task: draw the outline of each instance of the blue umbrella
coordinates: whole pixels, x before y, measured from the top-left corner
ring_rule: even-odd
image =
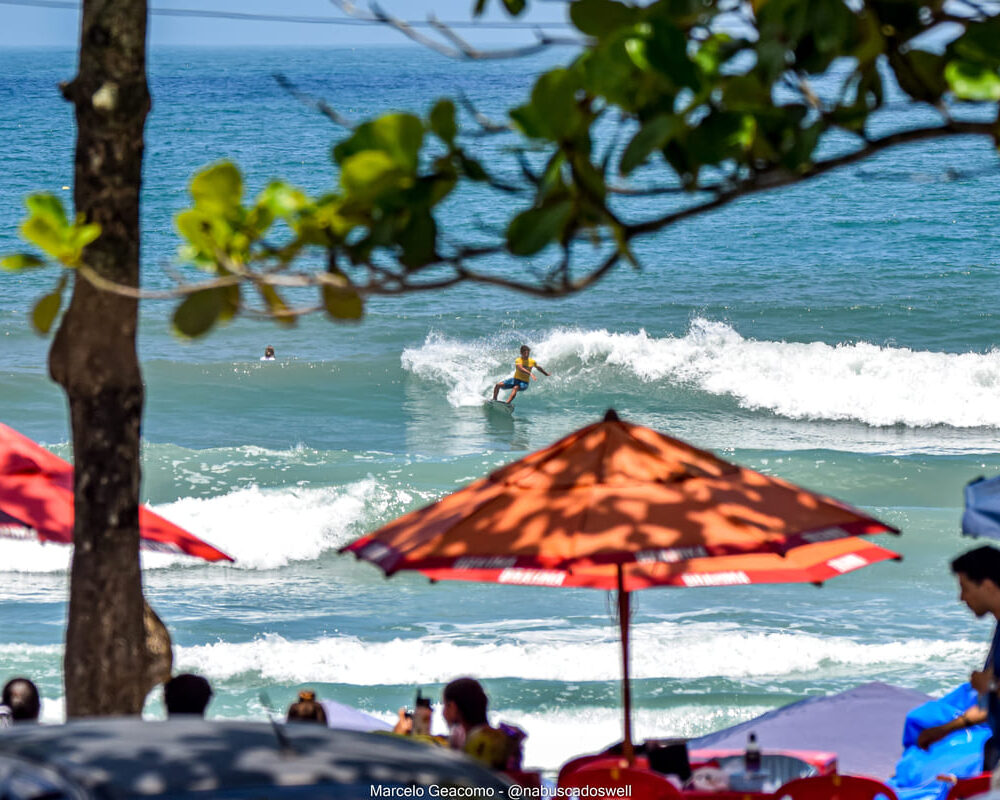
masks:
[[[962,519],[962,534],[977,537],[982,536],[1000,539],[1000,475],[988,480],[982,477],[975,479],[965,486],[965,509]]]

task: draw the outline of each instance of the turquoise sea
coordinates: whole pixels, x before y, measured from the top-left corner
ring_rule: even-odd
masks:
[[[598,418],[607,408],[748,465],[859,504],[904,531],[885,543],[906,558],[839,578],[825,585],[653,590],[635,595],[634,660],[637,733],[641,735],[697,735],[804,697],[879,679],[939,694],[962,680],[984,655],[990,628],[959,604],[947,560],[973,544],[958,535],[963,483],[1000,472],[1000,250],[1000,169],[987,141],[964,139],[902,148],[788,191],[760,195],[668,231],[639,247],[642,271],[622,270],[582,295],[550,303],[480,286],[371,302],[363,325],[343,328],[316,317],[289,331],[243,319],[193,344],[179,342],[167,328],[171,304],[150,302],[143,309],[140,346],[147,384],[143,495],[158,511],[235,556],[232,568],[158,556],[145,558],[147,594],[175,637],[177,668],[207,674],[216,688],[213,716],[262,718],[261,689],[282,707],[304,686],[389,719],[400,706],[464,673],[484,679],[498,717],[526,728],[528,762],[552,769],[571,754],[612,742],[620,734],[617,636],[607,595],[595,591],[447,584],[400,574],[387,582],[375,568],[335,553],[351,539]],[[438,95],[465,91],[483,111],[496,117],[526,94],[535,72],[569,53],[515,62],[459,64],[415,48],[279,50],[162,49],[151,53],[152,112],[147,129],[143,255],[146,285],[164,288],[177,243],[171,224],[193,170],[226,156],[240,162],[254,191],[279,174],[318,192],[336,180],[328,153],[340,131],[276,86],[276,70],[353,118],[403,106],[425,110]],[[24,194],[71,184],[74,117],[55,87],[74,73],[70,50],[0,50],[0,252],[15,250]],[[61,659],[68,548],[0,541],[0,679],[23,673],[40,682],[48,719],[62,716]],[[0,274],[0,420],[69,456],[65,403],[45,372],[47,341],[30,332],[25,311],[56,277]],[[522,341],[553,376],[534,383],[509,420],[483,412],[487,388],[506,373]],[[450,223],[473,234],[509,214],[511,199],[470,193],[449,204]],[[920,113],[894,108],[875,123],[885,129],[919,122]],[[503,143],[486,141],[488,162],[504,163]],[[277,348],[277,363],[259,362],[266,343]]]

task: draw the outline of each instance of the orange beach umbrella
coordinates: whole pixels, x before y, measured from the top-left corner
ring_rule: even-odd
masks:
[[[617,590],[622,641],[626,756],[631,756],[631,709],[628,654],[629,592],[655,586],[709,586],[785,582],[818,582],[898,555],[857,536],[898,530],[844,503],[742,467],[647,428],[621,421],[613,410],[601,422],[586,427],[430,505],[407,514],[342,549],[379,566],[389,575],[401,570],[418,570],[432,579],[469,580],[537,586],[576,586]]]
[[[74,521],[73,466],[4,424],[0,424],[0,536],[25,539],[30,538],[67,544],[72,544]],[[151,511],[142,505],[139,511],[140,541],[143,549],[194,556],[209,561],[233,561],[231,557]]]

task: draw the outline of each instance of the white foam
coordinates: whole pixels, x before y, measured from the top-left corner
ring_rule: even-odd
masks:
[[[362,534],[368,523],[391,518],[413,503],[414,495],[404,489],[388,487],[369,477],[345,486],[272,490],[250,487],[209,498],[187,498],[154,507],[156,512],[237,559],[234,568],[249,570],[276,569],[297,561],[313,560]],[[27,541],[0,539],[0,572],[44,573],[67,571],[71,554],[71,547]],[[143,569],[159,569],[175,566],[201,567],[206,563],[191,557],[141,551]]]
[[[492,345],[485,340],[473,343],[462,342],[431,332],[421,347],[405,349],[401,356],[402,367],[420,378],[447,386],[447,400],[454,407],[483,405],[486,401],[495,381],[511,376],[504,373],[506,363],[510,362],[509,373],[513,374],[514,349],[511,345],[504,348]]]
[[[401,511],[414,497],[403,489],[389,488],[370,478],[340,487],[263,490],[253,486],[213,498],[186,498],[156,508],[157,512],[214,545],[235,558],[235,568],[260,570],[280,568],[292,562],[316,559],[323,553],[341,546],[363,532],[358,526],[368,521],[389,517],[389,508]]]
[[[581,754],[597,752],[622,739],[623,717],[620,707],[578,707],[563,711],[548,710],[528,713],[501,708],[489,714],[492,722],[506,722],[519,726],[529,734],[524,745],[525,767],[555,771],[567,761]],[[662,709],[639,709],[633,713],[633,741],[662,737],[695,737],[745,721],[768,711],[770,707],[760,706],[718,707],[707,708],[702,705],[685,705]]]
[[[1000,406],[995,399],[1000,386],[1000,351],[954,354],[861,343],[803,343],[746,339],[728,324],[699,318],[692,322],[686,336],[653,338],[645,332],[613,333],[606,330],[553,330],[533,343],[533,355],[555,373],[551,385],[605,384],[610,387],[623,373],[644,382],[660,382],[733,399],[743,408],[768,411],[790,419],[851,420],[874,426],[904,426],[1000,427]],[[512,344],[482,340],[460,342],[431,334],[420,348],[403,351],[403,367],[421,378],[449,383],[448,401],[454,406],[478,404],[513,353]]]
[[[465,673],[479,677],[561,681],[616,681],[620,676],[620,653],[617,635],[609,624],[608,628],[513,632],[490,637],[471,637],[463,633],[381,641],[362,640],[351,634],[292,641],[272,632],[248,642],[227,642],[176,648],[179,668],[199,672],[221,681],[241,676],[282,683],[339,683],[368,686],[407,683],[443,683]],[[633,627],[632,673],[636,679],[693,679],[698,678],[809,677],[821,668],[825,674],[878,675],[888,670],[940,663],[944,671],[983,656],[978,643],[949,640],[907,640],[876,644],[790,632],[748,633],[735,626],[712,624],[643,623]]]

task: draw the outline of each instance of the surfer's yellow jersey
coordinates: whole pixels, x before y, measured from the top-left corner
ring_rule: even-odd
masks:
[[[530,369],[536,366],[536,361],[531,358],[525,359],[519,356],[515,361],[515,370],[514,379],[526,382],[531,381]]]

